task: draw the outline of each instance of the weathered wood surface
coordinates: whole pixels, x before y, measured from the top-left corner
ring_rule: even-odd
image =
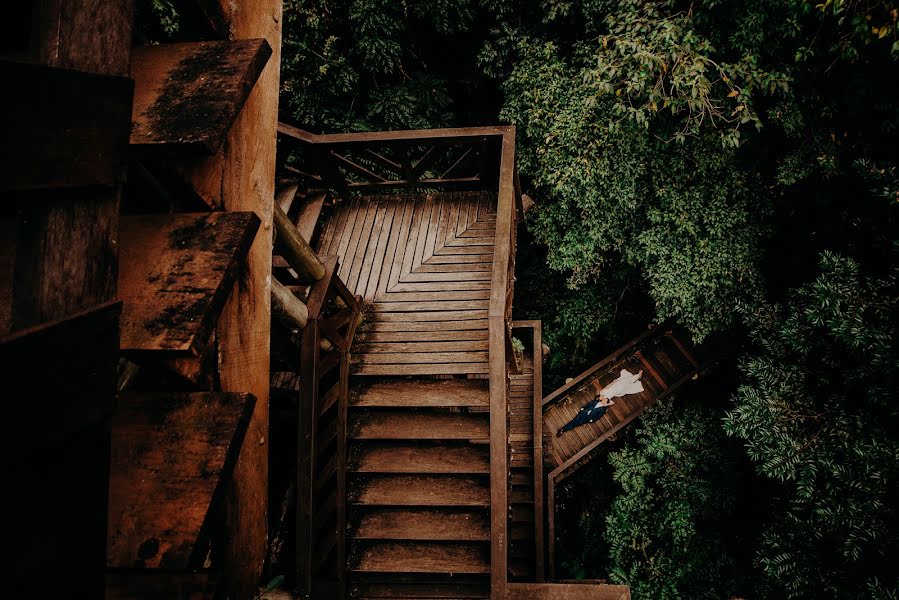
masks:
[[[326,218],[318,244],[318,253],[338,255],[341,265],[340,275],[351,291],[362,296],[366,304],[367,318],[356,338],[354,373],[364,375],[487,373],[486,314],[490,289],[490,271],[493,258],[493,229],[496,220],[494,200],[492,194],[477,192],[454,192],[429,195],[367,196],[336,205]],[[451,337],[455,331],[467,332],[457,337]]]
[[[352,560],[350,571],[357,572],[397,573],[445,573],[476,574],[489,572],[489,553],[486,545],[466,543],[390,542],[377,542],[364,547]]]
[[[488,452],[485,448],[474,446],[456,446],[439,444],[431,445],[409,445],[401,443],[386,443],[378,445],[371,444],[354,450],[354,457],[349,466],[350,472],[361,473],[420,473],[435,474],[439,473],[472,474],[489,474],[490,465]]]
[[[485,382],[481,382],[453,379],[439,380],[417,379],[386,379],[373,381],[365,381],[353,387],[350,400],[351,405],[359,407],[485,407],[489,405],[489,391]]]
[[[350,498],[354,504],[378,506],[455,506],[459,507],[474,506],[489,507],[489,486],[486,479],[459,475],[372,475],[357,483],[350,489]]]
[[[302,283],[313,283],[321,279],[326,272],[322,262],[299,232],[293,222],[290,221],[280,206],[275,205],[273,215],[276,235],[275,240],[276,248],[295,272]]]
[[[484,415],[449,413],[411,413],[399,411],[383,411],[364,415],[354,414],[349,425],[349,434],[355,439],[380,440],[400,439],[465,440],[486,440],[489,434],[488,421]]]
[[[222,500],[241,448],[255,403],[253,395],[226,393],[135,393],[122,394],[113,422],[107,563],[110,568],[158,568],[170,570],[187,570],[201,567],[208,552],[207,544],[212,533],[214,511]]]
[[[227,534],[232,540],[222,558],[223,573],[222,584],[232,598],[249,598],[255,595],[265,555],[268,526],[268,378],[270,361],[271,225],[275,180],[276,131],[279,93],[282,4],[281,0],[245,0],[239,3],[220,3],[228,24],[227,31],[231,40],[265,38],[273,52],[230,130],[221,153],[196,168],[201,189],[215,189],[219,193],[208,195],[229,211],[254,211],[263,223],[248,254],[246,275],[235,284],[218,324],[219,368],[222,390],[253,393],[258,400],[246,437],[252,442],[245,445],[235,470],[226,505]]]
[[[359,519],[354,535],[355,539],[376,540],[465,541],[489,541],[489,524],[486,512],[475,510],[458,510],[448,509],[439,512],[421,508],[407,508],[365,512]]]
[[[666,326],[654,328],[586,371],[570,383],[546,397],[543,404],[543,419],[545,432],[553,437],[550,451],[552,468],[558,469],[564,465],[571,466],[564,472],[566,476],[586,460],[601,442],[637,417],[660,397],[672,393],[675,388],[698,373],[696,359],[686,343]],[[557,437],[556,432],[579,412],[581,407],[595,397],[602,388],[618,377],[622,368],[634,373],[644,370],[642,381],[644,392],[614,399],[615,404],[595,423],[582,425]]]
[[[305,304],[291,291],[277,280],[272,280],[272,315],[279,319],[286,328],[295,335],[306,327],[308,317],[308,310]]]
[[[125,303],[122,320],[122,351],[128,353],[156,353],[173,355],[200,354],[217,321],[259,226],[259,217],[249,212],[128,216],[122,219],[119,296]]]
[[[630,590],[628,586],[590,583],[508,583],[508,600],[630,600]]]
[[[141,46],[134,49],[132,67],[135,89],[130,144],[141,151],[167,151],[180,148],[214,153],[219,149],[272,53],[272,48],[265,39],[242,39],[244,40],[198,42]]]
[[[517,218],[515,204],[516,189],[515,144],[515,129],[511,127],[505,130],[502,140],[497,206],[495,250],[491,267],[491,294],[488,307],[490,356],[489,368],[490,404],[491,510],[491,532],[490,565],[491,597],[495,600],[505,600],[508,577],[508,472],[507,437],[509,369],[510,352],[508,330],[511,317],[514,276],[514,261]]]
[[[31,3],[33,20],[31,34],[30,59],[43,64],[86,72],[128,76],[132,42],[133,2],[126,0],[52,0]]]
[[[122,115],[130,112],[131,82],[120,78],[109,89],[108,100],[92,83],[77,84],[58,72],[67,82],[45,80],[41,86],[17,85],[5,76],[3,115],[16,123],[4,123],[4,141],[12,141],[14,156],[3,147],[4,167],[2,189],[32,190],[5,195],[21,222],[15,240],[15,265],[4,264],[14,275],[9,317],[10,329],[23,330],[6,349],[22,343],[3,364],[2,374],[11,397],[30,399],[13,407],[9,422],[39,424],[22,429],[21,435],[34,441],[42,437],[41,424],[55,430],[84,426],[78,434],[30,453],[26,441],[3,455],[16,458],[15,464],[2,469],[8,520],[4,524],[5,573],[15,574],[3,584],[4,591],[15,598],[33,595],[36,580],[46,597],[103,597],[108,477],[109,430],[105,412],[113,403],[118,352],[118,306],[115,302],[119,200],[124,171]],[[31,37],[30,60],[51,66],[121,77],[129,72],[133,4],[125,0],[62,0],[53,2],[25,3],[33,17],[30,28],[27,19],[11,24]],[[94,328],[78,331],[94,312],[103,314]],[[27,418],[17,417],[17,408],[40,412]],[[21,436],[14,430],[3,441],[13,442]],[[41,157],[65,162],[54,166],[42,161]],[[80,81],[99,81],[93,76],[80,76]],[[74,147],[82,137],[89,148]],[[67,490],[64,503],[59,501],[60,489]],[[42,137],[50,147],[34,146]],[[72,97],[83,92],[93,98]],[[57,339],[44,338],[62,332]]]
[[[0,140],[0,191],[66,189],[95,185],[110,186],[123,183],[127,174],[131,105],[133,82],[125,77],[87,73],[38,65],[0,61],[0,73],[7,91],[0,95],[0,125],[4,133]],[[30,202],[42,202],[41,196],[32,195],[22,199]]]

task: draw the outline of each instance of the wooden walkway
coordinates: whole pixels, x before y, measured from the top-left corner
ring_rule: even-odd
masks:
[[[698,375],[699,365],[688,343],[682,341],[672,329],[662,326],[651,329],[546,397],[543,402],[543,416],[545,439],[552,442],[548,445],[550,476],[557,481],[569,475],[587,461],[599,444],[613,435],[658,400],[669,395],[686,382]],[[577,414],[581,407],[594,398],[602,388],[618,377],[622,368],[634,373],[643,370],[644,392],[614,399],[615,403],[600,420],[576,428],[557,437],[556,432]]]
[[[484,374],[489,372],[487,315],[490,293],[496,221],[496,195],[485,192],[447,192],[449,193],[363,196],[335,207],[325,219],[317,250],[322,255],[337,255],[340,265],[339,275],[353,293],[361,296],[365,304],[365,322],[356,335],[353,374],[372,375]]]

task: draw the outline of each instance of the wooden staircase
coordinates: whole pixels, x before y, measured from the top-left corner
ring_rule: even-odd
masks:
[[[407,597],[424,584],[437,597],[489,598],[490,548],[490,486],[489,433],[489,387],[485,380],[467,379],[390,378],[361,381],[351,392],[348,437],[350,447],[348,461],[348,531],[350,595],[365,598]]]

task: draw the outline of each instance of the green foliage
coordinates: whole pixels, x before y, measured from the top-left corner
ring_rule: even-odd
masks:
[[[310,129],[328,131],[422,128],[448,126],[454,118],[452,96],[448,81],[430,68],[427,61],[437,49],[438,41],[468,29],[472,19],[472,1],[456,2],[413,3],[384,0],[287,0],[284,5],[284,37],[282,51],[282,104],[295,121]]]
[[[679,409],[669,401],[651,409],[643,418],[632,445],[608,456],[616,480],[622,489],[609,510],[605,538],[610,547],[610,577],[613,582],[630,585],[635,600],[718,599],[728,597],[733,592],[732,565],[719,536],[729,518],[734,498],[726,480],[728,466],[721,451],[722,430],[719,422],[702,407]]]
[[[897,520],[895,495],[899,485],[899,412],[895,394],[899,373],[899,351],[896,346],[896,299],[899,288],[895,272],[885,278],[864,277],[854,261],[831,254],[821,256],[821,276],[796,290],[784,305],[764,305],[744,313],[744,321],[758,349],[741,361],[745,382],[738,388],[734,408],[725,419],[728,433],[741,438],[761,474],[784,483],[784,505],[763,536],[758,558],[774,589],[783,589],[790,598],[843,598],[896,597],[897,585],[895,566],[899,557],[899,524]]]
[[[621,261],[643,273],[660,318],[677,317],[691,326],[699,339],[730,324],[736,302],[753,296],[758,287],[758,247],[765,233],[766,204],[750,174],[740,167],[735,150],[712,141],[721,137],[701,113],[705,109],[674,98],[664,116],[643,106],[637,113],[622,115],[624,100],[609,91],[619,83],[612,81],[615,70],[598,70],[591,65],[606,60],[593,54],[569,64],[552,43],[536,46],[528,39],[518,46],[522,57],[503,86],[507,99],[502,116],[519,126],[519,165],[531,177],[543,201],[530,228],[549,249],[549,266],[570,273],[569,283],[576,288],[593,282],[609,267]],[[638,95],[636,80],[626,84],[628,97]],[[629,73],[635,65],[618,67]],[[651,90],[644,90],[648,98],[656,98]],[[706,87],[700,77],[696,86]],[[739,122],[729,131],[738,132]]]

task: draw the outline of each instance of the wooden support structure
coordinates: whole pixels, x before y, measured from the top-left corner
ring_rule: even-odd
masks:
[[[5,90],[0,104],[3,122],[3,163],[0,167],[0,199],[6,208],[4,217],[0,261],[0,370],[10,403],[10,434],[5,437],[0,486],[8,493],[2,550],[5,558],[4,593],[18,598],[33,594],[35,580],[41,582],[41,593],[49,597],[99,597],[103,595],[109,448],[109,419],[114,403],[120,305],[115,301],[119,204],[127,167],[127,142],[132,86],[128,79],[131,43],[131,3],[125,0],[95,1],[61,0],[29,4],[31,11],[10,10],[22,42],[0,61]],[[59,502],[59,490],[66,490],[65,502]]]
[[[282,323],[292,334],[296,335],[306,327],[308,316],[308,308],[294,294],[294,293],[274,278],[272,281],[272,315],[279,319]]]
[[[275,205],[273,215],[276,233],[275,244],[280,253],[295,272],[302,283],[313,283],[321,279],[325,274],[325,269],[321,261],[279,205]]]

